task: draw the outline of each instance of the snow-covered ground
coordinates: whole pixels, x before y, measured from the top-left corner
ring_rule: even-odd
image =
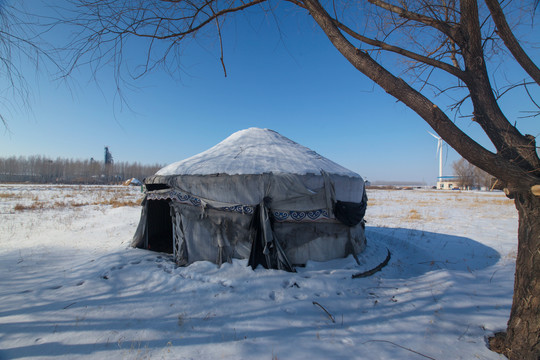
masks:
[[[517,239],[517,213],[512,203],[499,193],[370,190],[367,216],[368,248],[360,257],[360,266],[351,258],[322,263],[310,263],[295,273],[246,267],[246,261],[236,261],[219,267],[202,261],[185,268],[177,268],[168,255],[130,248],[129,244],[139,219],[140,207],[132,205],[142,198],[139,187],[0,185],[0,359],[26,358],[161,359],[499,359],[498,355],[486,348],[486,337],[505,327],[510,311]],[[392,258],[383,270],[365,278],[352,279],[351,275],[369,269],[384,260],[389,248]]]

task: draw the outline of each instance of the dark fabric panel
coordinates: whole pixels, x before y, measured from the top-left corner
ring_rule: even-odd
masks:
[[[168,189],[170,188],[168,185],[159,183],[154,184],[148,183],[144,186],[146,186],[147,191],[151,191]]]
[[[147,202],[148,210],[147,220],[148,242],[148,249],[160,252],[173,253],[172,221],[170,214],[169,202],[162,200],[150,200]]]
[[[291,272],[295,272],[295,270],[288,260],[278,239],[276,239],[273,230],[273,220],[270,215],[270,225],[272,229],[272,235],[273,239],[267,244],[268,239],[265,238],[262,212],[267,211],[267,206],[271,203],[271,198],[265,198],[264,201],[265,207],[262,208],[260,204],[256,206],[250,227],[252,242],[250,257],[247,265],[255,269],[259,264],[268,269],[270,268],[283,270]],[[267,254],[263,253],[267,245]]]
[[[335,202],[333,211],[336,218],[341,222],[346,225],[351,227],[356,225],[361,222],[365,215],[366,210],[367,206],[367,196],[364,190],[363,198],[361,203],[348,202],[339,200]]]
[[[252,241],[251,250],[248,265],[253,269],[260,265],[267,269],[270,267],[264,254],[263,255],[264,243],[264,237],[262,231],[262,227],[260,221],[260,205],[256,205],[250,226],[251,235]]]

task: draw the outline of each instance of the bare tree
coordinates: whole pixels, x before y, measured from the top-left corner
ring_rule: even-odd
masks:
[[[497,179],[496,179],[488,173],[477,167],[474,167],[474,172],[475,182],[478,187],[490,190],[491,190]]]
[[[483,187],[489,189],[492,184],[493,177],[484,171],[470,163],[466,159],[462,158],[452,163],[452,167],[455,175],[457,176],[460,188],[465,189],[470,189],[478,187],[478,188]]]
[[[475,167],[467,161],[462,158],[459,160],[454,162],[452,165],[454,172],[458,179],[459,187],[462,189],[469,189],[475,186]]]
[[[507,117],[499,105],[499,99],[505,90],[494,87],[493,74],[488,71],[488,63],[494,59],[489,49],[505,50],[504,61],[513,61],[525,70],[529,78],[513,78],[506,89],[515,89],[518,84],[537,87],[540,83],[539,70],[508,23],[519,4],[515,2],[464,0],[369,0],[357,3],[336,0],[322,3],[317,0],[286,0],[281,2],[295,7],[312,18],[333,45],[353,67],[418,114],[451,146],[469,162],[504,182],[507,195],[514,200],[519,214],[519,240],[513,303],[506,334],[499,338],[502,345],[497,349],[513,359],[536,359],[540,357],[540,223],[540,198],[534,195],[540,185],[540,164],[534,136],[522,134]],[[74,0],[76,12],[70,15],[71,22],[80,26],[81,32],[71,45],[75,48],[74,62],[92,63],[95,68],[110,61],[120,73],[123,58],[122,51],[130,39],[147,40],[147,53],[140,58],[141,75],[162,64],[175,66],[182,44],[192,37],[213,33],[221,46],[225,20],[234,14],[249,9],[270,12],[275,4],[264,0],[144,0],[135,1]],[[493,152],[480,145],[451,119],[457,112],[465,113],[480,126],[495,148]],[[451,93],[457,97],[453,107],[445,109],[435,102],[437,95]],[[400,64],[383,65],[396,58],[404,60]]]
[[[105,163],[99,162],[92,159],[88,160],[80,160],[60,158],[53,160],[49,158],[40,156],[21,157],[16,157],[12,156],[7,158],[0,157],[0,182],[5,181],[12,182],[17,181],[37,183],[55,183],[80,184],[109,183],[109,179],[115,179],[114,183],[132,178],[136,178],[141,180],[148,176],[155,174],[163,165],[158,164],[148,165],[143,165],[139,163],[130,163],[124,162],[108,164],[110,169],[105,169]]]
[[[45,70],[54,72],[62,75],[65,71],[58,59],[58,52],[43,39],[42,35],[51,29],[51,25],[40,25],[37,17],[26,9],[23,3],[17,2],[14,6],[10,1],[0,0],[0,120],[7,129],[9,113],[19,108],[25,109],[29,108],[30,100],[30,87],[26,80],[28,69],[24,68],[23,64],[32,64],[37,72]]]

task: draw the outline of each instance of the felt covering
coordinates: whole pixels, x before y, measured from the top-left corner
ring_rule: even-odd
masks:
[[[145,248],[166,248],[168,242],[179,266],[205,259],[220,264],[233,258],[251,258],[250,264],[292,270],[294,264],[304,264],[309,260],[322,261],[359,253],[365,246],[363,217],[367,203],[363,180],[359,175],[286,138],[271,130],[253,128],[237,132],[209,150],[182,161],[167,166],[145,180],[147,189],[139,226],[133,240],[133,246]],[[167,224],[173,230],[163,231],[163,224]],[[159,219],[153,214],[159,211]]]

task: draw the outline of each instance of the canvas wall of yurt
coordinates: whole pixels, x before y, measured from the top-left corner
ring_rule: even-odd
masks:
[[[366,245],[363,219],[367,204],[364,183],[360,176],[311,150],[269,129],[250,128],[235,133],[207,151],[165,167],[144,181],[146,190],[140,222],[132,243],[136,247],[172,253],[178,265],[185,265],[202,260],[217,263],[230,262],[233,258],[248,259],[250,265],[289,270],[310,260],[323,261],[359,254]]]

